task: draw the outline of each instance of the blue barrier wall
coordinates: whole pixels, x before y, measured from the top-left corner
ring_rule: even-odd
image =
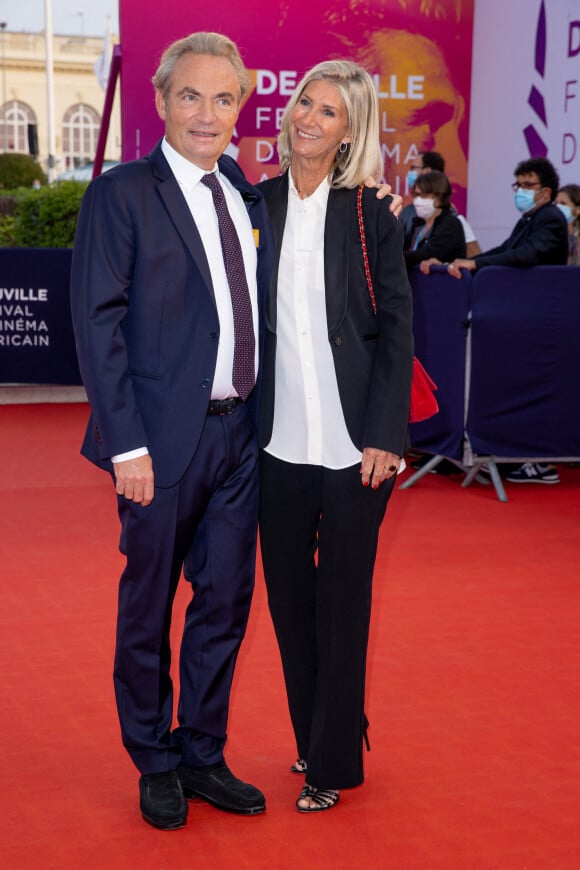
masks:
[[[410,274],[414,307],[415,352],[438,385],[439,412],[433,419],[410,425],[412,447],[458,460],[464,459],[465,433],[476,456],[553,458],[580,457],[580,267],[551,267],[524,269],[489,266],[474,275],[464,271],[461,281],[450,277],[442,266],[426,277],[416,268]],[[69,306],[70,250],[30,249],[0,249],[0,383],[80,385]]]
[[[426,452],[461,460],[466,436],[473,455],[501,458],[580,458],[580,267],[545,266],[526,269],[487,267],[471,276],[465,273],[460,281],[450,277],[442,267],[427,277],[416,271],[409,275],[414,296],[416,353],[438,384],[441,413],[430,420],[410,426],[412,445]],[[470,338],[467,343],[458,320],[466,320],[470,308]],[[460,392],[462,382],[466,384],[463,396]]]
[[[69,287],[72,249],[7,249],[0,249],[0,383],[80,385],[81,381],[76,355],[69,304]]]
[[[463,454],[464,408],[467,326],[472,294],[472,279],[469,272],[464,272],[461,280],[451,278],[443,267],[435,267],[429,275],[423,275],[417,266],[409,274],[413,295],[415,353],[438,386],[437,395],[439,413],[428,420],[410,425],[410,436],[413,447],[460,460]]]
[[[486,267],[476,274],[473,281],[471,362],[467,430],[473,451],[477,454],[504,457],[576,457],[580,455],[580,267],[542,266],[529,269]]]

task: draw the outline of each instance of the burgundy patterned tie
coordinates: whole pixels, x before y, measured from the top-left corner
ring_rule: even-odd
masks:
[[[221,185],[214,173],[208,173],[200,180],[211,190],[215,209],[218,217],[219,230],[225,268],[231,296],[234,326],[234,351],[232,381],[234,387],[242,400],[246,400],[255,385],[255,340],[251,305],[241,247],[235,227],[229,212]]]

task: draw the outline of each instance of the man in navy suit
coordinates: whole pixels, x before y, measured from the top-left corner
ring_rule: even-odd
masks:
[[[449,274],[458,279],[462,277],[462,269],[474,271],[487,266],[532,267],[538,265],[566,265],[568,253],[568,237],[566,221],[563,214],[554,203],[559,187],[559,176],[552,163],[545,157],[532,157],[519,163],[514,170],[515,180],[512,185],[515,206],[522,214],[508,239],[498,246],[470,259],[456,259],[447,266]],[[533,483],[558,484],[560,479],[555,465],[527,462],[520,466],[506,467],[508,481],[514,483]]]
[[[169,46],[153,79],[157,111],[165,123],[165,137],[146,158],[116,167],[89,184],[80,211],[72,266],[71,301],[79,361],[92,412],[81,452],[114,476],[121,529],[120,548],[127,562],[120,580],[114,682],[123,742],[140,773],[140,807],[145,820],[162,830],[182,827],[187,818],[187,798],[196,795],[222,809],[243,814],[263,813],[266,803],[260,790],[235,778],[223,760],[229,698],[235,662],[246,627],[254,581],[257,511],[257,412],[263,301],[270,273],[271,248],[264,200],[231,158],[222,155],[230,140],[249,78],[235,45],[221,34],[196,33]],[[194,592],[185,619],[180,655],[179,727],[172,730],[173,706],[169,640],[172,604],[182,569]],[[242,296],[245,306],[246,387],[240,389],[235,360],[241,342],[236,310]],[[225,240],[220,209],[213,206],[215,182],[236,239]],[[234,279],[228,258],[231,245],[236,246],[238,270]]]
[[[567,227],[563,215],[554,203],[559,187],[559,177],[554,167],[547,158],[535,157],[520,162],[514,170],[515,180],[512,185],[515,206],[522,215],[516,224],[510,236],[502,244],[472,258],[456,259],[447,266],[449,274],[458,279],[462,277],[462,269],[473,271],[491,265],[500,266],[529,267],[537,265],[565,265],[567,260]]]

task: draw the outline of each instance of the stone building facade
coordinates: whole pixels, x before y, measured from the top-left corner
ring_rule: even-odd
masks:
[[[105,48],[103,37],[67,36],[53,35],[53,90],[55,146],[51,177],[94,160],[104,104],[105,94],[95,72],[95,65]],[[0,153],[37,153],[37,160],[46,173],[49,168],[49,133],[45,33],[11,32],[3,29],[0,35]],[[105,160],[119,160],[121,152],[120,102],[117,89],[106,146]],[[111,37],[108,53],[110,58],[116,37]]]

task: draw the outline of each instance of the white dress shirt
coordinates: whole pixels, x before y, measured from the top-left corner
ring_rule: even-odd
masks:
[[[200,235],[210,270],[220,327],[216,367],[212,385],[211,399],[222,399],[238,395],[232,383],[234,344],[233,312],[220,239],[218,222],[211,191],[200,181],[206,172],[179,154],[164,138],[162,144],[162,150],[185,198]],[[238,234],[242,251],[253,316],[254,334],[256,338],[255,361],[255,373],[258,368],[258,339],[257,264],[257,252],[251,222],[241,195],[226,177],[220,174],[217,165],[213,170],[221,183],[229,211]],[[111,458],[114,463],[127,460],[149,453],[145,446]]]
[[[324,274],[324,228],[330,187],[327,180],[323,181],[311,196],[301,201],[289,172],[288,208],[280,256],[277,293],[277,337],[275,375],[275,402],[272,437],[265,450],[272,455],[287,462],[324,466],[331,469],[345,468],[360,463],[361,453],[354,445],[348,433],[342,409],[328,332],[325,297],[326,293]]]

